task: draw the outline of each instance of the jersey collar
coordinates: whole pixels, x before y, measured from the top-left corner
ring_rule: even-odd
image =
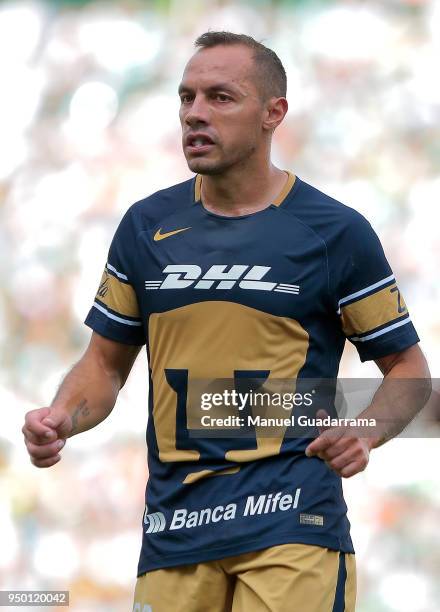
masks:
[[[291,171],[285,170],[288,176],[286,183],[281,191],[271,204],[277,206],[281,205],[288,195],[292,189],[295,183],[296,177]],[[200,202],[201,198],[202,175],[197,174],[195,178],[194,187],[194,202]]]

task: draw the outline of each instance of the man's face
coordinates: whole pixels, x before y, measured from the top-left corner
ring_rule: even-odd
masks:
[[[245,46],[233,45],[202,49],[195,53],[186,66],[179,89],[181,103],[179,115],[182,127],[182,142],[184,154],[191,172],[204,174],[220,174],[229,168],[246,159],[263,143],[262,119],[264,107],[255,81],[252,51]]]

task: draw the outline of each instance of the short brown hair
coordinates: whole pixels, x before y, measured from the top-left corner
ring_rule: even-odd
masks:
[[[258,87],[264,100],[273,96],[280,97],[286,97],[287,83],[287,79],[285,70],[281,61],[275,52],[250,36],[243,34],[237,34],[226,31],[208,31],[199,36],[195,42],[195,47],[200,48],[210,48],[221,45],[243,45],[249,48],[253,51],[253,59],[257,69],[256,73],[258,82]]]

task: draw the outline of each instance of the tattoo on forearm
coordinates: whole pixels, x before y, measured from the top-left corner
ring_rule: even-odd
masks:
[[[88,416],[90,414],[90,410],[87,404],[87,400],[83,399],[78,405],[75,410],[72,416],[72,433],[76,433],[78,428],[78,421],[80,418]]]

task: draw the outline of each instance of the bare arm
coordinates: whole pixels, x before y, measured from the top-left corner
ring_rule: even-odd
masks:
[[[401,352],[395,353],[376,360],[376,363],[384,376],[382,384],[377,391],[370,406],[359,416],[367,418],[375,418],[379,424],[381,432],[378,436],[369,439],[369,448],[377,448],[400,433],[414,418],[427,402],[432,390],[431,376],[426,359],[418,344],[416,344]]]
[[[115,404],[119,391],[125,383],[134,362],[140,350],[139,346],[127,345],[109,340],[93,331],[89,345],[81,359],[65,377],[50,407],[27,412],[22,430],[31,460],[37,467],[48,467],[55,464],[61,458],[57,453],[64,445],[66,438],[95,427],[109,415]]]
[[[330,428],[320,434],[306,449],[307,456],[315,455],[326,461],[330,467],[343,477],[349,477],[365,469],[368,463],[370,450],[378,447],[397,435],[406,427],[427,402],[431,391],[431,378],[426,360],[418,345],[414,345],[405,350],[376,360],[378,366],[384,374],[384,378],[371,403],[359,416],[361,418],[376,419],[378,426],[378,432],[372,436],[364,437],[358,433],[346,428]]]
[[[119,392],[125,383],[141,347],[117,343],[93,332],[89,345],[83,356],[67,375],[63,381],[51,405],[51,413],[63,408],[71,416],[73,428],[68,437],[94,427],[107,417],[113,409]]]

